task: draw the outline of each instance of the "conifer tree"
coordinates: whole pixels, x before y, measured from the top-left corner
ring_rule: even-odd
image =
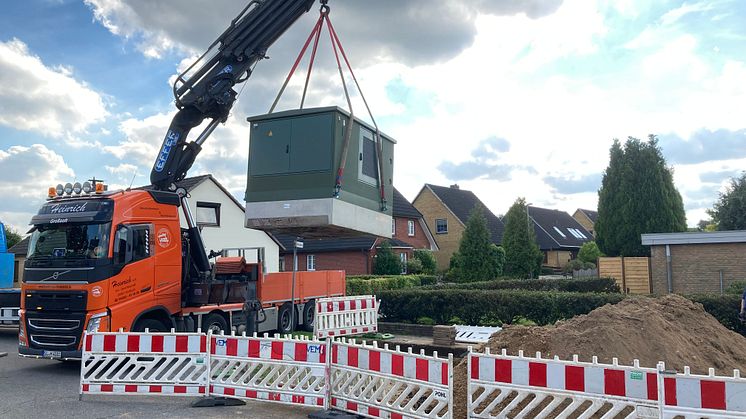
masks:
[[[505,230],[503,236],[502,245],[505,251],[505,275],[524,278],[537,277],[540,273],[542,258],[542,253],[537,243],[532,223],[528,218],[526,202],[524,198],[518,198],[504,217],[505,223]]]
[[[650,256],[650,247],[641,245],[641,233],[662,233],[686,231],[686,219],[682,199],[673,182],[673,170],[667,166],[656,137],[651,135],[646,142],[629,136],[623,148],[618,140],[614,141],[610,151],[610,163],[604,174],[601,187],[599,191],[598,220],[595,227],[597,234],[596,241],[601,251],[608,256]]]

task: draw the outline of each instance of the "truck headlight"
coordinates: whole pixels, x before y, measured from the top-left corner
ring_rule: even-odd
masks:
[[[86,330],[90,333],[101,331],[109,331],[109,317],[108,312],[101,312],[93,315],[90,319]]]

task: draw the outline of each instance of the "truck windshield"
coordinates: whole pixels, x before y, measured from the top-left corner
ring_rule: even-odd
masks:
[[[37,225],[30,239],[27,259],[31,260],[52,259],[99,259],[108,257],[108,246],[111,223],[102,223],[100,224],[51,224]]]

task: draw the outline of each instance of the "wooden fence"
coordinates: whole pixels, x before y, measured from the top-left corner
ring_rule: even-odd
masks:
[[[650,259],[647,257],[603,257],[598,259],[598,267],[599,277],[609,277],[614,278],[624,292],[634,294],[648,294],[652,293],[652,287],[650,269]]]

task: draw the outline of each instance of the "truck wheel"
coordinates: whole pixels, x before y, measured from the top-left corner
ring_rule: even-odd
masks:
[[[315,300],[311,300],[306,302],[304,306],[302,316],[303,314],[303,329],[308,332],[313,332],[314,328],[315,312]]]
[[[288,302],[282,305],[279,310],[278,315],[278,324],[277,329],[278,333],[283,334],[287,334],[291,333],[294,329],[293,315],[292,314],[291,303]]]
[[[213,334],[230,333],[227,323],[225,319],[222,315],[215,313],[211,313],[203,317],[202,326],[203,333],[204,332],[212,331]]]
[[[151,332],[166,332],[171,331],[161,321],[154,319],[147,318],[138,320],[133,329],[134,332],[144,332],[147,328]]]

